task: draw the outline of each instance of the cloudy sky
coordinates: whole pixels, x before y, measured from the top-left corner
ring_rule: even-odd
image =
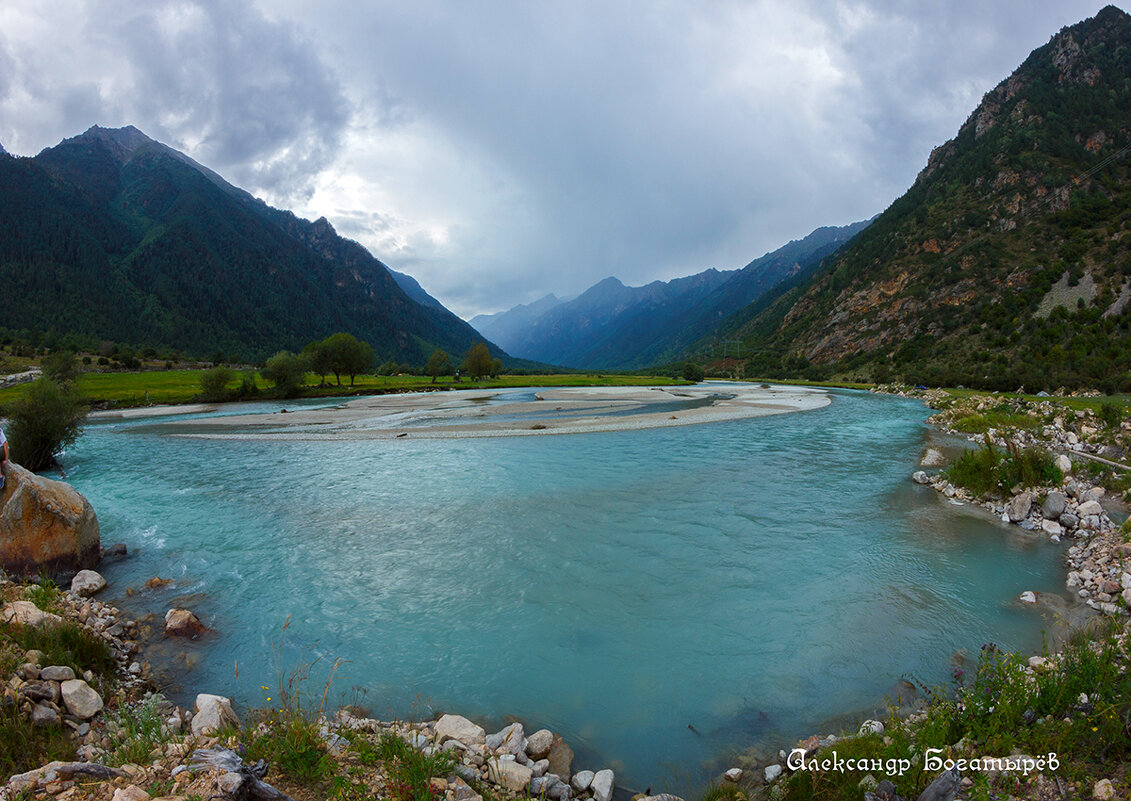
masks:
[[[0,6],[0,141],[10,152],[29,156],[93,125],[132,125],[190,155],[272,204],[312,218],[322,216],[394,268],[409,273],[459,315],[496,311],[552,292],[572,295],[610,274],[632,285],[715,268],[733,269],[821,225],[844,224],[879,213],[910,185],[934,146],[951,137],[981,97],[1061,28],[1095,14],[1102,5],[1078,0],[889,0],[613,1],[307,0],[5,0]]]

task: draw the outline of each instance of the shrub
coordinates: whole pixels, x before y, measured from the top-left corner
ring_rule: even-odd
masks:
[[[307,358],[283,350],[268,359],[264,367],[260,372],[263,377],[274,384],[279,393],[286,397],[294,396],[302,385],[308,365]]]
[[[77,624],[68,621],[58,626],[41,628],[0,624],[0,639],[10,640],[25,652],[33,649],[43,652],[45,664],[70,666],[78,676],[88,669],[108,680],[113,678],[116,665],[115,661],[106,642]]]
[[[964,487],[979,495],[997,491],[1008,494],[1013,486],[1035,486],[1058,485],[1063,479],[1063,473],[1056,466],[1051,455],[1045,449],[1031,448],[1021,450],[1011,444],[1002,452],[990,442],[963,453],[943,474],[952,484]]]
[[[164,722],[160,709],[161,697],[148,693],[140,701],[120,706],[115,712],[107,715],[107,728],[111,735],[108,763],[112,765],[120,765],[128,763],[139,764],[148,762],[154,748],[169,741],[172,737],[164,727]]]
[[[378,743],[377,749],[386,769],[389,797],[397,801],[435,801],[443,796],[442,792],[433,787],[431,778],[446,776],[454,767],[454,759],[450,752],[436,751],[429,756],[417,750],[396,735],[384,734]]]
[[[55,455],[78,438],[86,409],[71,385],[61,385],[45,377],[28,384],[19,398],[10,404],[8,436],[12,459],[32,471],[46,470],[55,464]]]
[[[200,381],[203,397],[207,400],[218,401],[227,398],[227,385],[236,379],[237,375],[235,371],[229,368],[217,366],[205,371],[201,374]]]
[[[40,766],[54,760],[69,761],[74,759],[75,745],[68,733],[58,726],[42,728],[33,726],[28,718],[22,717],[16,705],[0,704],[0,776],[5,778]]]
[[[1100,409],[1099,415],[1104,424],[1110,428],[1118,428],[1122,422],[1124,417],[1123,409],[1119,405],[1109,402],[1104,402]]]

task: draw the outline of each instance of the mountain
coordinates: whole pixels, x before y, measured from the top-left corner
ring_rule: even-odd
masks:
[[[1131,234],[1131,168],[1131,16],[1109,5],[1092,18],[1064,29],[1030,55],[1016,71],[988,93],[952,139],[934,150],[912,187],[842,251],[765,296],[734,319],[730,329],[751,356],[747,375],[841,376],[1010,389],[1023,385],[1031,391],[1085,385],[1131,390]]]
[[[469,320],[469,324],[486,337],[498,344],[509,352],[510,348],[506,343],[513,343],[521,340],[527,328],[542,315],[562,302],[554,294],[550,293],[531,303],[517,305],[508,310],[492,314],[480,314]]]
[[[656,281],[640,287],[628,287],[613,277],[604,279],[573,300],[561,302],[552,296],[494,315],[476,317],[471,324],[516,356],[589,369],[633,369],[671,361],[734,313],[783,280],[837,249],[868,224],[864,221],[847,226],[821,228],[754,261],[739,270],[721,271],[713,269],[667,282]]]
[[[437,346],[460,355],[483,337],[425,293],[409,276],[396,276],[358,243],[340,237],[325,218],[311,222],[263,203],[178,151],[153,140],[135,128],[106,129],[96,126],[31,158],[0,157],[0,231],[0,281],[8,298],[2,325],[9,333],[49,333],[93,343],[103,340],[176,348],[199,356],[219,350],[247,359],[258,359],[284,348],[293,350],[336,331],[347,331],[372,344],[379,358],[422,364]]]

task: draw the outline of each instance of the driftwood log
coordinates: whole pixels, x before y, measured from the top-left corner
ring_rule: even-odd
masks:
[[[229,749],[221,747],[196,750],[192,756],[189,770],[195,772],[216,768],[221,771],[220,786],[222,793],[211,797],[239,801],[295,801],[291,797],[262,781],[268,770],[267,760],[260,760],[252,765],[245,765],[239,755]]]

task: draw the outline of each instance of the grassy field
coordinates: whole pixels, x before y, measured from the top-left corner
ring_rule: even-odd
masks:
[[[504,375],[497,378],[474,382],[466,379],[457,384],[450,377],[440,378],[434,385],[431,378],[407,375],[385,377],[372,375],[358,376],[351,388],[347,379],[338,387],[331,378],[328,386],[318,387],[318,375],[310,374],[301,397],[327,397],[357,394],[376,394],[433,389],[471,389],[534,386],[636,386],[686,384],[690,382],[663,377],[590,373],[518,376]],[[94,404],[118,408],[137,407],[149,405],[190,403],[201,400],[200,376],[204,370],[155,370],[157,371],[82,373],[77,380],[78,392]],[[19,386],[0,390],[0,405],[14,400],[23,389]],[[273,387],[268,383],[257,377],[257,388],[269,397]],[[235,391],[241,382],[237,379],[228,386]]]

